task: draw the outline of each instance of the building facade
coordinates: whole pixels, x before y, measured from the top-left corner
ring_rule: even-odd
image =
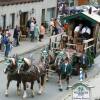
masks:
[[[82,5],[86,5],[89,4],[90,0],[74,0],[74,5],[78,5],[78,6]]]
[[[100,0],[74,0],[74,5],[78,5],[78,6],[82,5],[86,5],[90,4],[95,5],[96,4],[100,4]]]
[[[57,0],[0,0],[0,26],[4,28],[8,27],[6,26],[11,26],[9,27],[13,28],[17,25],[19,26],[26,25],[27,20],[31,17],[35,17],[37,21],[37,22],[40,26],[41,22],[47,21],[48,23],[52,17],[56,17],[56,12]]]

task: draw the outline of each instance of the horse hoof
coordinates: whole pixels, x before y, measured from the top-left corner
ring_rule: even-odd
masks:
[[[31,95],[31,97],[34,97],[35,95],[34,91]]]
[[[8,97],[8,94],[5,94],[6,97]]]
[[[27,97],[28,96],[23,96],[23,99],[26,99]]]
[[[8,97],[8,91],[6,89],[5,94],[5,96]]]
[[[63,91],[63,89],[61,88],[59,88],[59,91]]]
[[[46,81],[49,81],[49,79],[46,79]]]
[[[38,95],[41,95],[43,93],[38,92]]]
[[[8,93],[5,93],[5,96],[8,97]]]
[[[40,91],[37,93],[40,95],[43,93]]]
[[[27,98],[27,95],[25,95],[24,94],[23,99]]]

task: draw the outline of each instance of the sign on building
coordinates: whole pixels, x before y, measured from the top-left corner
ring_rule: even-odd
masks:
[[[84,84],[82,83],[79,83],[75,84],[72,88],[73,94],[73,98],[72,96],[73,100],[90,100],[90,88]]]

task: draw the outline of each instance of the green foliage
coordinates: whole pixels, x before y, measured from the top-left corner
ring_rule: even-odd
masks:
[[[94,62],[95,55],[93,51],[90,49],[88,49],[86,53],[86,54],[88,58],[89,64],[93,64]]]

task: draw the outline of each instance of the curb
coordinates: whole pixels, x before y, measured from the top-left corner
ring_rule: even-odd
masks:
[[[37,48],[31,49],[27,51],[20,54],[17,55],[20,56],[27,54],[31,52],[33,52],[46,46],[44,45],[45,46],[41,46]]]
[[[27,51],[20,54],[17,55],[19,56],[23,56],[21,55],[27,54],[31,52],[33,52],[46,46],[44,45],[37,48],[34,48]],[[4,62],[5,60],[6,59],[2,59],[1,61],[0,59],[0,63]]]

